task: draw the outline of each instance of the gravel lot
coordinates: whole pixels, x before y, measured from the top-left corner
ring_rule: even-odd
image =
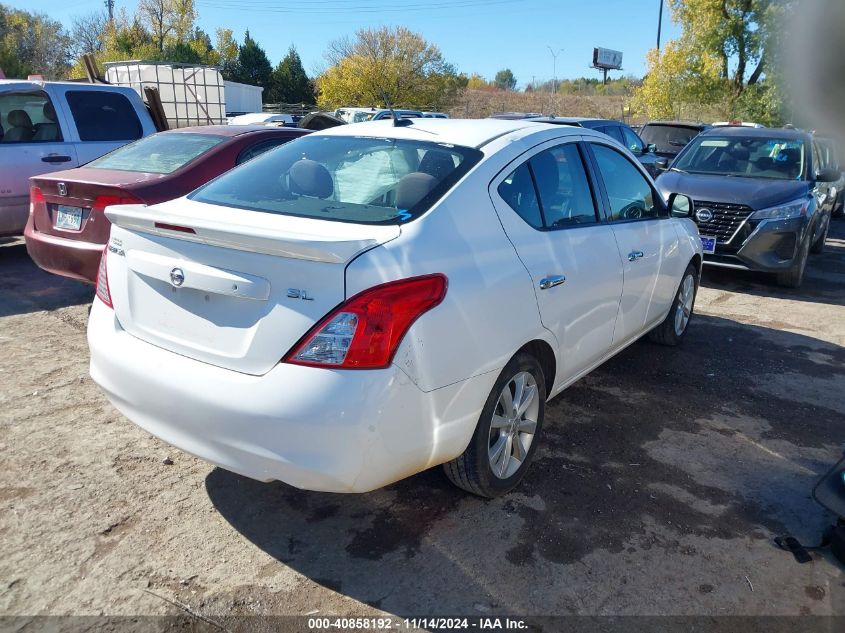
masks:
[[[537,459],[519,490],[501,500],[485,501],[454,491],[437,468],[371,494],[350,496],[303,492],[281,484],[261,484],[217,469],[168,447],[121,418],[88,377],[85,326],[93,288],[43,273],[30,262],[21,240],[0,244],[0,614],[169,614],[179,610],[165,599],[177,600],[200,614],[441,614],[845,614],[845,573],[830,555],[803,566],[771,544],[772,537],[786,532],[813,543],[832,518],[809,498],[814,481],[837,459],[845,442],[845,221],[835,221],[825,254],[813,258],[801,291],[780,290],[759,274],[707,270],[686,343],[676,350],[639,342],[552,401]]]

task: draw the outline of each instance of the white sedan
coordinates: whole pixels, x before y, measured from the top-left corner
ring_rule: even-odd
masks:
[[[184,198],[153,206],[112,206],[105,211],[114,226],[102,262],[88,330],[92,377],[130,420],[169,443],[224,468],[263,481],[279,480],[304,489],[364,493],[441,463],[455,485],[488,498],[511,490],[523,477],[540,440],[546,401],[645,334],[666,345],[682,341],[692,312],[703,256],[688,197],[672,195],[665,204],[647,173],[625,148],[607,136],[585,129],[518,121],[418,119],[342,126],[298,139],[232,170]]]

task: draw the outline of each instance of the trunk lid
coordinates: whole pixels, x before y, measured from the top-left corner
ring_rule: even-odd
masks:
[[[133,199],[137,202],[146,202],[134,189],[142,177],[147,179],[158,175],[108,171],[81,168],[46,177],[31,178],[31,185],[40,189],[44,196],[44,202],[34,206],[33,221],[35,230],[49,235],[92,243],[105,244],[108,238],[110,225],[103,213],[103,205],[97,206],[97,199],[113,204],[122,199],[128,202]],[[59,209],[80,215],[79,226],[57,226]]]
[[[345,299],[345,266],[357,255],[399,236],[399,226],[361,225],[248,211],[178,199],[149,209],[140,205],[110,206],[105,213],[113,225],[108,250],[108,282],[116,315],[122,327],[130,334],[155,345],[207,363],[256,376],[268,372],[313,325]]]

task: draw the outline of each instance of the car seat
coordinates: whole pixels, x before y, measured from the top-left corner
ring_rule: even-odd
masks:
[[[428,150],[423,157],[419,164],[418,171],[429,174],[439,181],[441,180],[455,169],[455,165],[450,153],[433,150]]]
[[[329,198],[334,192],[334,185],[331,175],[325,166],[312,160],[304,159],[298,161],[292,165],[288,173],[289,177],[289,186],[291,193],[301,196],[324,199]]]
[[[430,174],[417,171],[407,174],[399,180],[396,189],[396,208],[400,211],[406,211],[412,208],[434,189],[437,184],[437,179]]]
[[[31,119],[26,111],[18,109],[10,111],[8,115],[8,122],[10,127],[6,132],[3,138],[3,142],[7,143],[16,142],[26,142],[32,139],[34,132],[33,125]]]
[[[41,123],[35,125],[35,132],[32,138],[33,141],[57,141],[61,140],[60,130],[58,125],[56,112],[51,102],[45,102],[42,111],[47,122]]]
[[[775,158],[775,168],[787,177],[793,179],[799,177],[801,170],[801,151],[797,148],[785,148],[780,151]]]

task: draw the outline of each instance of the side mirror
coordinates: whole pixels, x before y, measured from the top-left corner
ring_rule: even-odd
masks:
[[[686,195],[678,193],[673,193],[669,196],[667,204],[671,217],[688,218],[692,218],[694,215],[694,204],[691,198]]]
[[[662,170],[664,171],[668,169],[669,165],[669,161],[665,158],[661,158],[661,159],[656,160],[654,164],[657,169]]]
[[[646,147],[646,152],[649,153],[655,153],[657,148],[656,144],[652,143],[649,143]]]
[[[841,172],[833,168],[827,167],[816,171],[814,176],[814,180],[818,182],[835,182],[841,178]]]

